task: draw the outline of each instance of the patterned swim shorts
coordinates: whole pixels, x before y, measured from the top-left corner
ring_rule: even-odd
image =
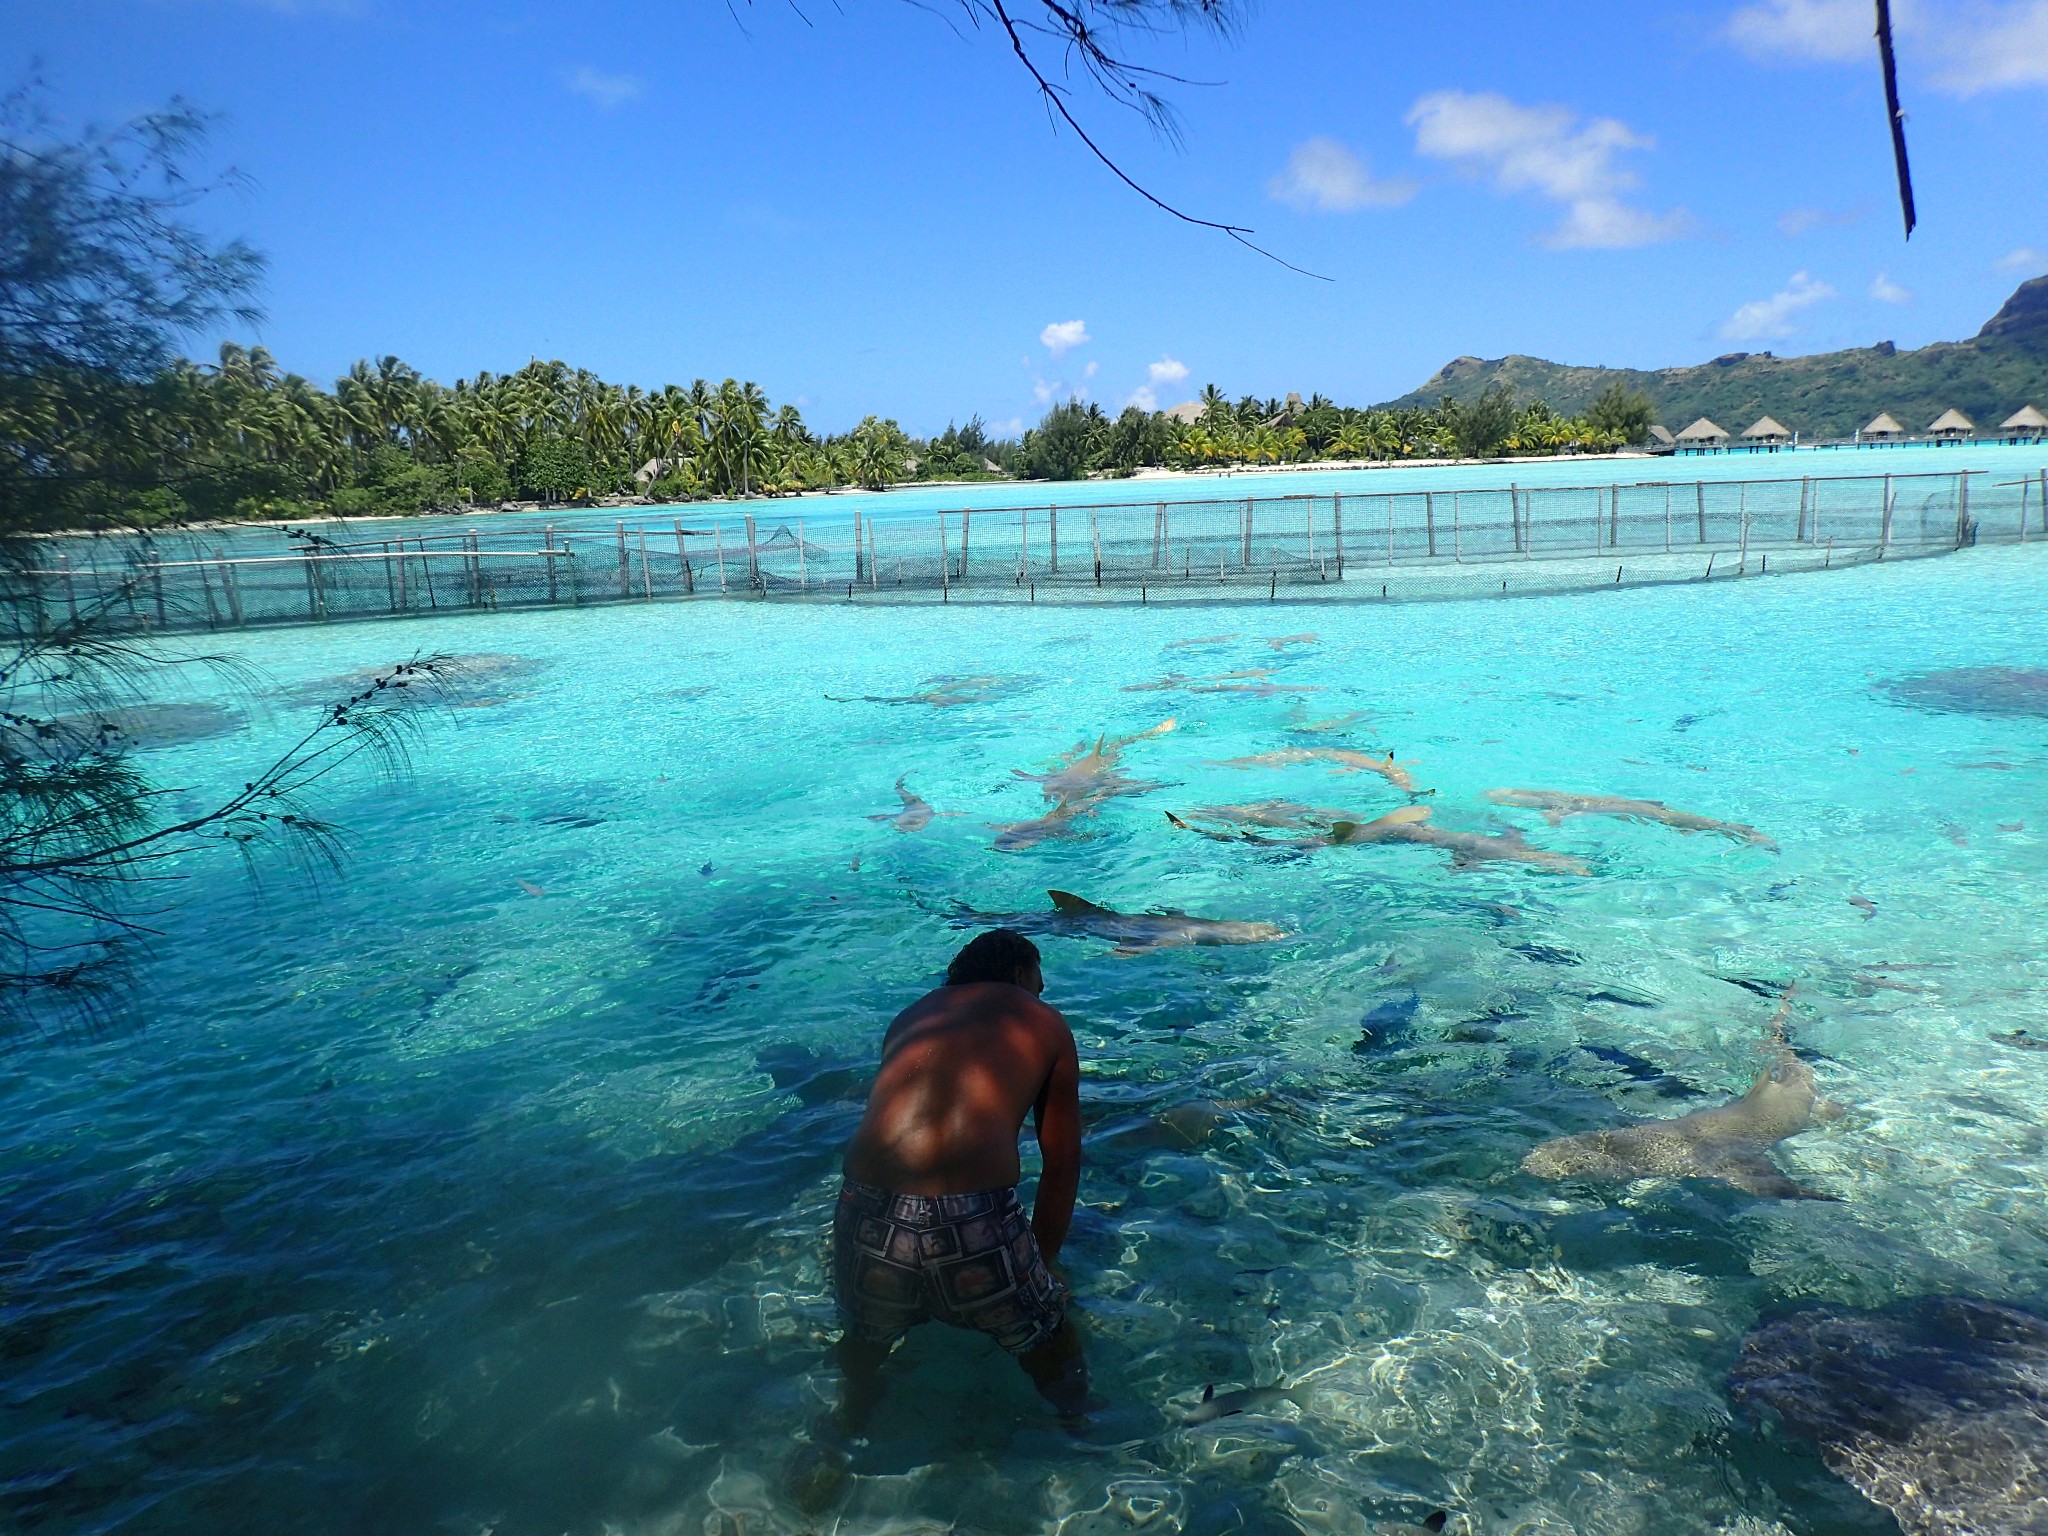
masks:
[[[974,1194],[927,1196],[896,1194],[846,1178],[839,1198],[834,1225],[834,1283],[838,1305],[848,1336],[871,1342],[888,1342],[928,1318],[989,1334],[1004,1350],[1021,1355],[1049,1339],[1064,1317],[1067,1291],[1046,1266],[1014,1188]]]

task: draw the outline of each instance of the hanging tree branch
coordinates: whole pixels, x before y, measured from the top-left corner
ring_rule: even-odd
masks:
[[[1875,0],[1876,30],[1899,195],[1906,239],[1910,239],[1917,223],[1903,113],[1899,98],[1890,6],[1889,0]]]

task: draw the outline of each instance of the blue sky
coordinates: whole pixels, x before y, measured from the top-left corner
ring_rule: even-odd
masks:
[[[1212,380],[1234,395],[1315,391],[1362,404],[1410,390],[1453,355],[1525,352],[1570,362],[1660,367],[1738,349],[1798,353],[1893,338],[1903,347],[1971,334],[2020,280],[2048,270],[2048,197],[2036,158],[2048,135],[2048,0],[1896,0],[1922,228],[1902,243],[1865,0],[1382,4],[1265,0],[1237,38],[1139,45],[1161,68],[1221,84],[1171,88],[1185,131],[1178,151],[1105,101],[1076,97],[1088,123],[1148,186],[1195,213],[1254,226],[1262,243],[1335,281],[1311,282],[1145,206],[1048,121],[998,38],[901,0],[718,1],[482,0],[0,0],[0,63],[17,80],[37,61],[62,114],[105,121],[184,95],[225,115],[216,146],[254,185],[207,215],[271,257],[262,339],[288,367],[325,381],[358,357],[394,352],[440,379],[550,356],[643,386],[737,374],[834,430],[875,411],[923,433],[975,412],[1008,427],[1077,389],[1113,410],[1134,397],[1170,405]]]

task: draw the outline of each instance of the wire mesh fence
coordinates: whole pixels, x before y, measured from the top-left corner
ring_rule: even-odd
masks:
[[[239,627],[516,608],[705,599],[880,601],[1161,601],[1266,597],[1392,600],[1537,593],[1847,565],[2048,537],[2048,468],[2030,476],[1996,481],[1982,472],[1342,494],[966,508],[916,518],[834,514],[763,519],[753,513],[564,522],[529,533],[462,531],[335,538],[277,529],[275,552],[250,553],[247,530],[233,541],[201,530],[147,538],[51,539],[34,578],[44,621],[91,606],[117,624],[147,630]]]

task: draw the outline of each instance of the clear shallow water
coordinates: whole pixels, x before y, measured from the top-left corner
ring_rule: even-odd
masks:
[[[457,530],[536,535],[544,528],[610,530],[622,516],[630,527],[678,516],[692,529],[723,520],[736,535],[744,515],[754,515],[764,537],[801,519],[810,534],[851,524],[855,512],[881,523],[922,522],[945,512],[1059,504],[1061,508],[1305,496],[1366,495],[1541,488],[1896,475],[1949,475],[1961,470],[1984,473],[1976,488],[2038,476],[2048,464],[2048,448],[2035,444],[1974,443],[1943,447],[1929,445],[1592,458],[1558,457],[1525,462],[1411,463],[1368,469],[1233,470],[1228,473],[1069,482],[996,482],[967,485],[907,485],[880,492],[842,491],[830,495],[623,509],[558,508],[541,511],[357,522],[349,536],[364,539],[402,528],[407,538]],[[263,527],[207,536],[207,544],[277,545],[277,530]],[[2035,516],[2038,525],[2041,490],[2035,486]]]
[[[2039,935],[2048,916],[2048,720],[1911,709],[1876,684],[1934,668],[2048,665],[2038,627],[2048,554],[2021,548],[1829,575],[1498,604],[1093,611],[654,608],[281,632],[250,642],[279,694],[428,646],[512,658],[422,750],[413,780],[340,797],[355,855],[319,893],[280,878],[252,898],[227,868],[195,862],[124,1033],[0,1055],[1,1499],[22,1528],[157,1531],[1363,1530],[1443,1506],[1485,1531],[1884,1531],[1889,1521],[1799,1453],[1733,1419],[1722,1385],[1743,1332],[1768,1305],[1809,1297],[1867,1305],[1932,1290],[2028,1299],[2048,1291],[2048,1057],[1993,1043],[1993,1030],[2048,1032]],[[841,1147],[882,1027],[966,937],[955,910],[1037,911],[1055,885],[1109,905],[1278,921],[1285,943],[1115,959],[1104,942],[1046,939],[1048,990],[1081,1039],[1091,1137],[1070,1263],[1107,1411],[1079,1446],[1047,1422],[1023,1379],[978,1339],[924,1328],[905,1347],[872,1440],[843,1479],[821,1477],[811,1432],[833,1392],[822,1241]],[[1295,743],[1296,713],[1367,715],[1343,744],[1398,751],[1448,827],[1491,826],[1482,791],[1507,784],[1634,795],[1760,826],[1782,853],[1605,819],[1496,814],[1596,869],[1583,881],[1504,864],[1455,873],[1430,849],[1368,846],[1293,857],[1176,834],[1159,811],[1279,795],[1374,816],[1405,802],[1378,777],[1211,766]],[[1763,1203],[1710,1184],[1547,1185],[1516,1168],[1542,1138],[1685,1109],[1578,1047],[1618,1047],[1718,1097],[1754,1078],[1772,1005],[1728,978],[1801,983],[1794,1033],[1848,1118],[1778,1148],[1781,1165],[1842,1203]],[[1149,726],[1172,713],[1180,729],[1129,749],[1125,768],[1173,787],[1109,804],[1078,839],[997,853],[989,826],[1038,813],[1032,770],[1079,738]],[[285,704],[238,733],[157,753],[161,779],[203,793],[273,750],[295,719]],[[1204,1384],[1307,1380],[1308,1408],[1176,1429]],[[826,700],[908,694],[939,674],[1030,677],[1012,696],[948,708]],[[1123,692],[1157,675],[1268,666],[1300,695]],[[882,824],[899,774],[948,816],[909,836]],[[1411,1035],[1360,1054],[1361,1015],[1414,994]],[[1229,1105],[1195,1146],[1154,1117],[1195,1101]],[[1320,643],[1275,653],[1261,639],[1314,629]]]

